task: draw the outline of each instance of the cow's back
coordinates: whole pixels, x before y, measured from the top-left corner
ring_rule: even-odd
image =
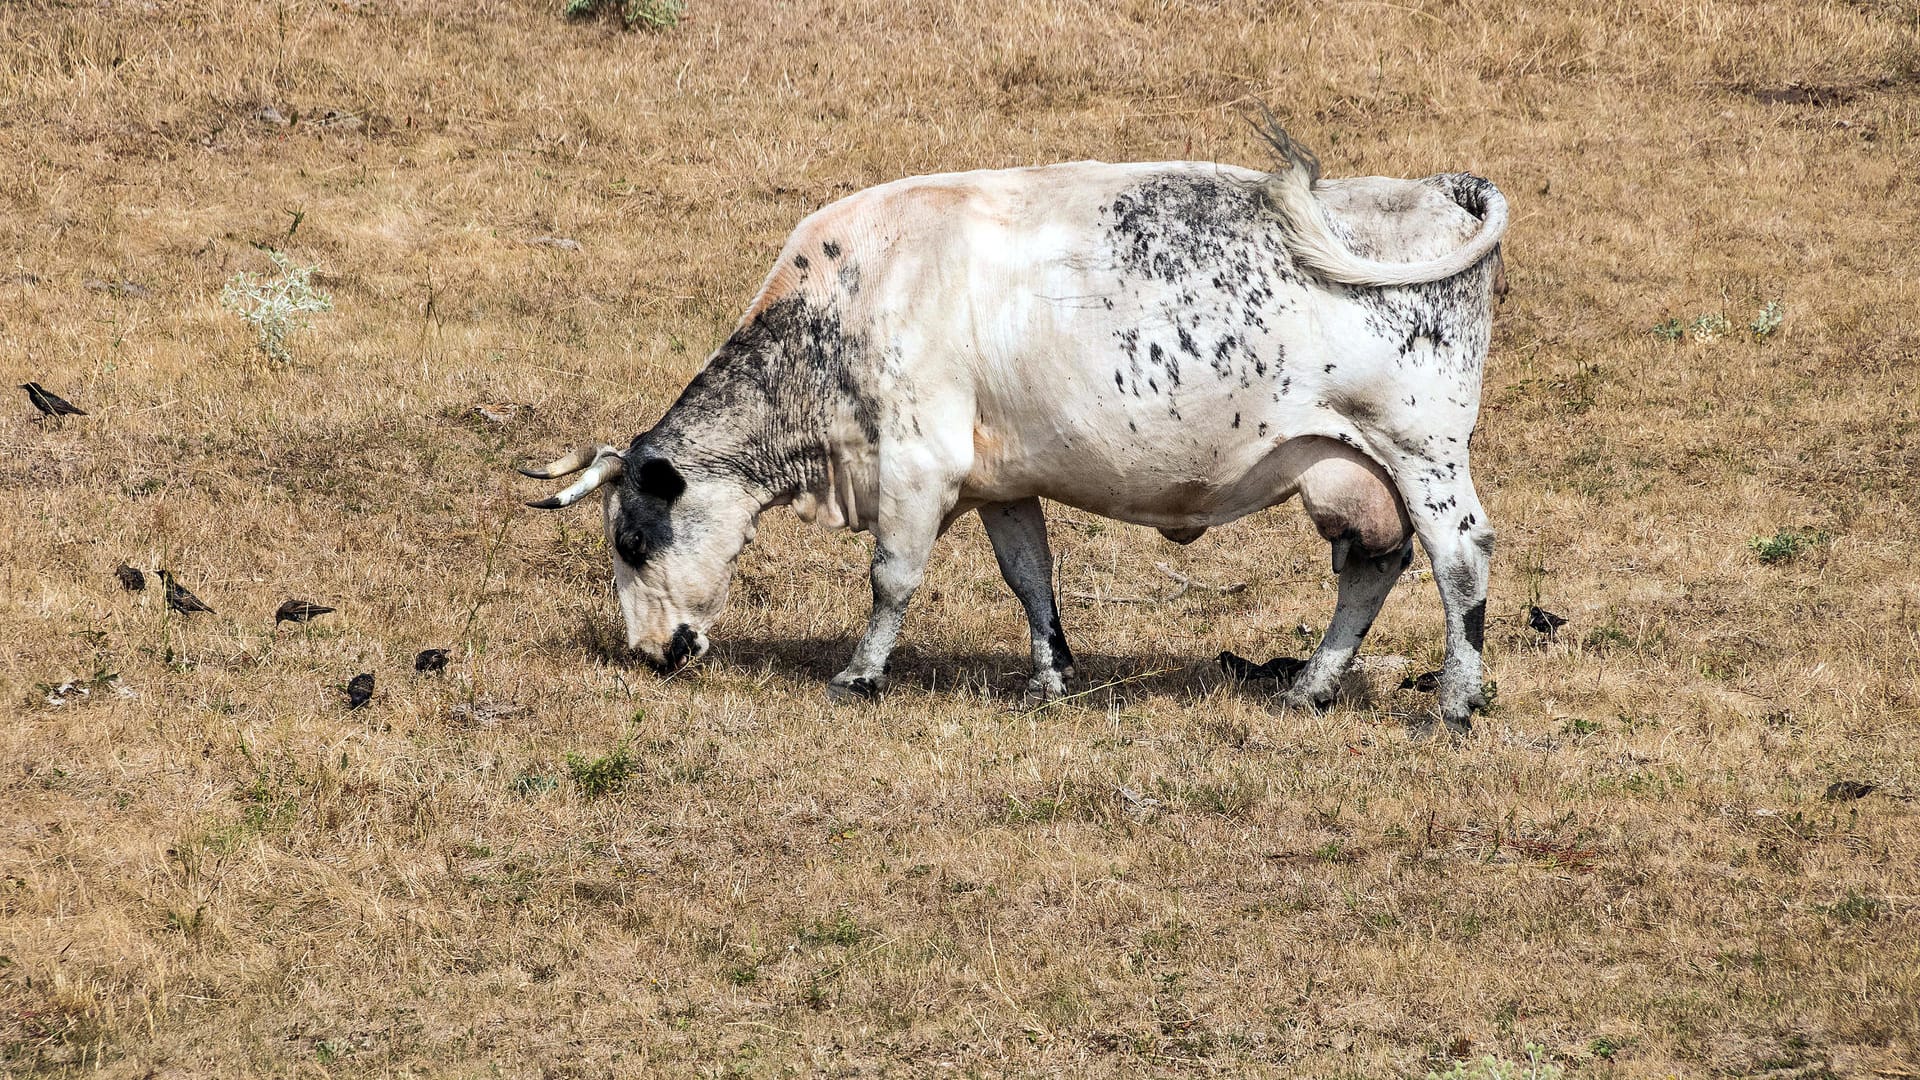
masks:
[[[870,408],[884,415],[882,435],[967,441],[975,458],[967,497],[989,500],[1036,494],[1146,524],[1217,523],[1260,508],[1259,466],[1288,437],[1320,434],[1367,448],[1402,426],[1379,403],[1440,394],[1463,400],[1460,357],[1428,355],[1462,351],[1434,321],[1433,285],[1377,290],[1326,285],[1295,266],[1284,229],[1268,210],[1261,172],[1208,163],[1078,164],[914,177],[859,192],[814,213],[797,227],[741,325],[782,301],[831,313],[864,343],[847,377]],[[1342,238],[1364,256],[1410,262],[1452,250],[1474,231],[1475,220],[1432,181],[1359,178],[1322,182],[1320,194]],[[1477,407],[1477,355],[1473,356],[1471,397]],[[1470,314],[1473,302],[1444,301]]]

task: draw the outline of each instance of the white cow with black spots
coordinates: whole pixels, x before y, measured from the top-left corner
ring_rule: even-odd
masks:
[[[1476,418],[1508,205],[1492,184],[1470,175],[1319,180],[1316,162],[1274,131],[1281,164],[1271,173],[1212,163],[1076,164],[907,178],[856,193],[804,219],[737,327],[662,419],[624,449],[590,446],[530,475],[548,479],[587,470],[571,487],[533,506],[560,508],[605,485],[605,519],[630,645],[666,669],[706,650],[706,630],[722,610],[736,559],[766,508],[785,505],[821,525],[872,531],[872,619],[849,664],[829,685],[835,697],[877,695],[903,618],[937,538],[962,512],[977,511],[1031,628],[1033,696],[1058,696],[1073,668],[1053,593],[1042,498],[1157,529],[1178,542],[1299,495],[1333,552],[1338,606],[1318,648],[1281,698],[1290,705],[1324,706],[1419,539],[1429,554],[1445,611],[1446,657],[1438,689],[1439,716],[1461,730],[1481,696],[1481,653],[1491,529],[1468,472],[1469,440]]]

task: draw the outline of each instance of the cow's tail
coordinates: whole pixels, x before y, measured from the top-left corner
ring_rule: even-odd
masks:
[[[1362,257],[1349,249],[1330,224],[1325,207],[1312,191],[1320,173],[1317,158],[1289,138],[1268,113],[1265,125],[1254,125],[1275,151],[1279,162],[1264,186],[1272,207],[1288,228],[1288,245],[1299,264],[1327,281],[1356,286],[1401,286],[1447,279],[1475,266],[1497,249],[1508,223],[1508,203],[1491,182],[1471,174],[1451,174],[1444,178],[1456,203],[1482,221],[1480,229],[1458,249],[1442,257],[1416,262],[1391,262]]]

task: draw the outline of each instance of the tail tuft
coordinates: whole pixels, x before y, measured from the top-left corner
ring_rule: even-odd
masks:
[[[1317,185],[1321,177],[1321,166],[1318,156],[1291,138],[1264,101],[1260,106],[1261,116],[1257,119],[1250,118],[1248,123],[1273,152],[1277,165],[1276,173],[1300,169],[1307,178],[1308,190]]]

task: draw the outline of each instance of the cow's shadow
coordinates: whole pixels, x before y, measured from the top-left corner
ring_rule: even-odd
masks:
[[[1152,653],[1076,653],[1076,674],[1067,686],[1068,700],[1091,706],[1119,706],[1154,698],[1171,698],[1186,705],[1223,692],[1242,694],[1254,700],[1270,700],[1280,687],[1271,679],[1239,680],[1228,675],[1213,656]],[[889,661],[890,694],[916,691],[932,695],[960,690],[1021,705],[1031,665],[1023,650],[954,650],[903,643]],[[699,665],[717,672],[767,673],[823,688],[850,659],[857,639],[850,635],[804,637],[737,635],[718,637]],[[625,648],[619,629],[590,620],[570,644],[608,666],[645,668],[645,662]]]
[[[1076,672],[1066,691],[1076,699],[1105,704],[1166,695],[1183,701],[1197,700],[1234,683],[1210,657],[1075,652]],[[957,688],[1019,702],[1032,669],[1028,655],[1010,650],[956,650],[901,644],[890,657],[888,675],[892,692],[919,690],[932,694]],[[816,638],[738,638],[716,643],[709,662],[745,670],[764,670],[823,685],[843,668],[853,651],[857,639],[837,636]]]
[[[1024,652],[964,650],[901,644],[890,663],[889,701],[968,695],[1023,712],[1053,705],[1091,709],[1129,709],[1157,700],[1192,708],[1229,696],[1277,710],[1282,684],[1271,678],[1240,679],[1225,671],[1217,657],[1140,653],[1076,653],[1076,677],[1068,682],[1066,696],[1044,706],[1023,697],[1031,666]],[[851,635],[800,637],[747,634],[720,636],[698,666],[716,674],[768,674],[818,689],[824,698],[826,683],[846,665],[857,640]],[[1409,702],[1355,669],[1342,680],[1337,696],[1343,703],[1401,723],[1412,738],[1427,739],[1440,733],[1428,693]],[[612,667],[645,669],[645,662],[626,648],[619,620],[587,616],[570,632],[560,632],[549,644],[578,651],[588,659]]]

